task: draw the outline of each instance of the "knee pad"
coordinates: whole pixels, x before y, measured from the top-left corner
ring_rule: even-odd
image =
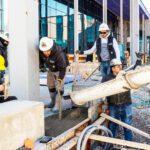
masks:
[[[56,92],[56,88],[51,88],[53,89],[49,89],[50,92]]]
[[[61,97],[64,93],[64,90],[62,91],[60,91],[60,92]]]

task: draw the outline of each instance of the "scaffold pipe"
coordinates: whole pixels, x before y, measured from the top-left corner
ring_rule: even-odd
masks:
[[[88,88],[79,91],[75,91],[70,94],[71,98],[74,103],[78,105],[82,105],[90,101],[99,99],[104,97],[113,95],[119,93],[134,89],[138,89],[140,87],[145,84],[150,83],[150,64],[149,66],[141,67],[135,70],[132,70],[124,74],[120,74],[113,80],[111,80],[107,82],[98,84],[98,85]]]

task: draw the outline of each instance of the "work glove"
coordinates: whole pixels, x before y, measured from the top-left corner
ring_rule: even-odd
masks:
[[[123,70],[122,69],[116,77],[117,79],[120,78],[121,78],[127,73]]]
[[[137,59],[140,59],[141,60],[144,54],[139,52],[135,52]]]
[[[2,84],[0,84],[0,92],[3,92],[4,90],[4,85]]]
[[[57,85],[56,85],[58,90],[61,90],[62,80],[61,79],[57,79]]]
[[[76,54],[81,54],[79,55],[84,54],[84,52],[79,50],[75,51]]]

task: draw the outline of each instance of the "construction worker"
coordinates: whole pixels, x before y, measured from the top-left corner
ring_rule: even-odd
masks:
[[[3,83],[4,81],[3,82],[4,78],[4,73],[6,68],[5,65],[5,60],[3,56],[1,54],[0,56],[0,91],[3,91],[4,89]]]
[[[17,98],[15,96],[11,96],[5,97],[5,92],[4,91],[6,87],[4,86],[6,86],[5,83],[4,76],[6,67],[5,66],[5,60],[3,56],[1,54],[0,56],[0,72],[1,70],[0,79],[0,103],[7,102],[12,100],[16,100]]]
[[[64,82],[66,71],[66,69],[69,63],[66,55],[64,51],[56,45],[56,44],[52,39],[47,37],[42,37],[40,41],[39,48],[43,53],[43,58],[45,63],[48,68],[47,80],[47,84],[48,86],[51,99],[51,102],[48,108],[52,108],[52,112],[53,111],[59,110],[58,109],[56,105],[55,107],[55,102],[57,106],[57,102],[56,101],[57,90],[60,90],[60,94],[63,95],[64,91]]]
[[[130,91],[128,91],[121,93],[117,94],[107,97],[107,101],[109,106],[110,116],[119,120],[119,119],[125,123],[129,124],[130,126],[132,123],[132,112],[131,103],[132,103]],[[114,79],[120,74],[121,74],[122,70],[122,65],[121,61],[117,59],[112,59],[110,63],[111,69],[111,73],[109,75],[105,76],[102,78],[102,82],[105,82]],[[125,140],[132,141],[132,133],[129,129],[125,128],[124,129],[124,134]],[[118,127],[118,125],[112,122],[110,122],[110,130],[111,130],[114,137],[116,136],[116,131]]]
[[[8,65],[7,56],[7,47],[9,43],[9,39],[7,35],[6,37],[6,34],[0,34],[0,56],[4,58],[3,60],[1,57],[1,61],[4,61],[4,65],[5,69],[3,68],[1,69],[0,67],[0,76],[3,77],[5,73],[5,70]],[[3,64],[3,62],[0,63]]]
[[[9,43],[9,39],[7,35],[5,34],[0,34],[0,55],[1,55],[4,57],[5,61],[5,67],[9,66],[8,65],[7,56],[7,48]]]
[[[95,42],[92,48],[88,50],[84,51],[85,56],[86,55],[89,55],[95,52],[96,52],[98,59],[98,60],[101,64],[101,72],[102,76],[108,75],[110,72],[110,61],[115,58],[118,58],[116,59],[120,60],[120,53],[118,44],[115,38],[114,39],[110,33],[110,30],[107,24],[106,23],[102,23],[99,28],[100,35],[99,36],[99,37]]]

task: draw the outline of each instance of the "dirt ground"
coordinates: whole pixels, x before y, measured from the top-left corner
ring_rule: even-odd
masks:
[[[72,117],[71,114],[76,111],[76,109],[63,111],[63,119],[61,120],[58,119],[58,114],[56,115],[50,116],[45,119],[45,130],[46,130],[45,132],[47,136],[50,136],[55,137],[59,135],[65,131],[66,131],[76,125],[82,121],[87,118],[88,115],[87,108],[81,108],[80,115],[77,117]]]

